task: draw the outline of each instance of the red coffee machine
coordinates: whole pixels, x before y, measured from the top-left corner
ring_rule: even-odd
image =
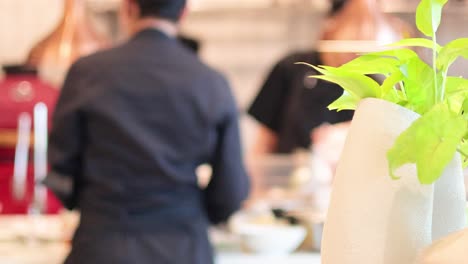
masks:
[[[42,209],[44,213],[57,213],[61,206],[52,194],[47,192],[44,187],[35,187],[34,179],[45,176],[47,169],[46,151],[47,145],[47,131],[58,94],[58,90],[52,86],[40,80],[35,69],[27,66],[4,66],[5,77],[0,81],[0,214],[26,214],[38,197],[42,197]]]

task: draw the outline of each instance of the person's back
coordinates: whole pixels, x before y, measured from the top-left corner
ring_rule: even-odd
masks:
[[[50,160],[52,171],[48,178],[49,186],[53,187],[67,176],[74,180],[74,188],[72,194],[60,193],[60,188],[55,189],[68,208],[78,207],[81,212],[81,222],[67,263],[208,263],[212,261],[211,249],[207,238],[206,229],[209,222],[215,223],[226,220],[228,216],[238,209],[248,190],[248,182],[242,163],[237,123],[237,111],[228,85],[223,77],[201,63],[195,55],[158,27],[148,27],[138,32],[129,42],[115,48],[82,59],[72,66],[66,81],[56,110],[50,144]],[[195,171],[198,165],[209,162],[213,167],[212,181],[204,191],[198,187]],[[114,251],[109,255],[104,253]]]
[[[90,202],[79,206],[83,209],[99,209],[101,203],[111,203],[121,209],[141,211],[160,204],[174,206],[169,196],[173,196],[179,204],[182,197],[188,196],[190,202],[195,202],[193,195],[199,193],[194,172],[198,165],[213,161],[217,139],[217,124],[221,124],[224,118],[234,118],[236,110],[230,96],[229,88],[222,77],[199,62],[197,58],[178,43],[157,30],[150,29],[141,32],[128,43],[120,47],[80,60],[72,70],[76,71],[80,90],[70,99],[80,102],[86,124],[86,152],[83,171],[84,181],[93,187],[84,191],[82,198]],[[176,193],[173,189],[180,189],[181,193]],[[112,200],[106,199],[100,195],[105,195]],[[172,193],[164,194],[168,189]]]

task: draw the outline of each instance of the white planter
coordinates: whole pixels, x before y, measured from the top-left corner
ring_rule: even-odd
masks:
[[[460,155],[457,153],[452,161],[445,169],[441,177],[435,184],[434,191],[433,206],[432,229],[432,241],[446,236],[451,233],[458,231],[465,227],[466,220],[466,214],[465,210],[466,206],[466,196],[461,159]]]
[[[446,169],[440,181],[433,185],[422,185],[418,182],[415,166],[405,166],[398,171],[398,175],[405,175],[399,180],[392,180],[389,175],[386,154],[399,134],[407,128],[419,115],[398,105],[377,99],[364,99],[360,104],[354,116],[333,183],[333,189],[322,241],[322,264],[407,264],[414,263],[415,257],[422,248],[432,243],[433,234],[438,237],[444,236],[453,231],[462,229],[465,222],[464,212],[465,196],[461,164],[458,154]]]

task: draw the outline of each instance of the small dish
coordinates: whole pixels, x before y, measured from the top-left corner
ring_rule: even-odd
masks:
[[[292,253],[299,247],[304,240],[307,232],[306,228],[301,225],[291,225],[285,220],[279,220],[270,213],[266,213],[261,215],[257,213],[252,214],[246,213],[238,213],[231,218],[230,225],[232,232],[239,235],[241,239],[242,246],[250,252],[261,254],[278,255],[283,255]]]

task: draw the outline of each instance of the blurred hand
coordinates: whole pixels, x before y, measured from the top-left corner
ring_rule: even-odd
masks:
[[[313,148],[314,153],[322,158],[334,169],[340,157],[346,138],[349,128],[350,122],[345,122],[332,125],[328,124],[324,124],[318,127],[311,132],[311,137]]]

